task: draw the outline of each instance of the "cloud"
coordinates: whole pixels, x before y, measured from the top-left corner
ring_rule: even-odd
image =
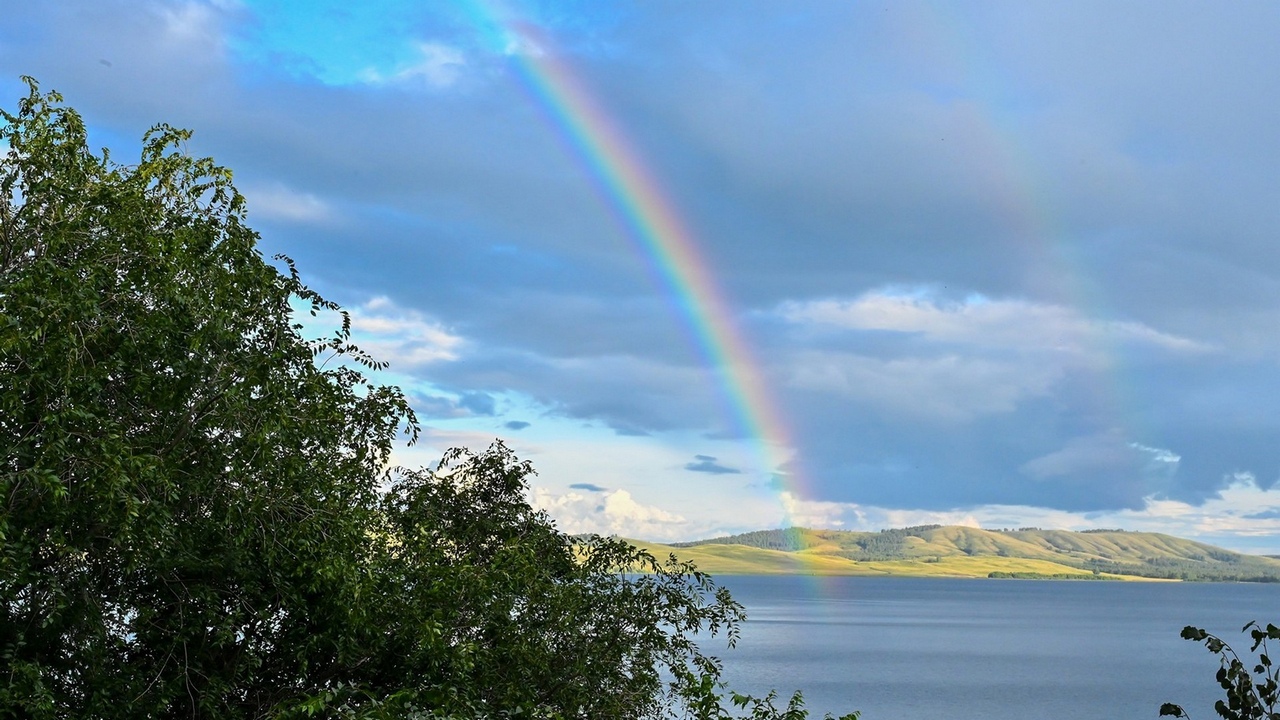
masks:
[[[508,429],[514,431],[519,431],[530,427],[531,423],[524,421],[507,421],[503,426]]]
[[[221,56],[225,51],[224,20],[241,9],[237,3],[223,2],[201,2],[197,0],[179,0],[175,2],[146,2],[141,4],[153,18],[159,20],[158,32],[155,37],[167,51],[191,51],[196,54],[205,53],[211,56]]]
[[[1206,432],[1199,418],[1242,412],[1176,407],[1196,395],[1187,389],[1218,384],[1203,374],[1226,358],[1211,344],[1135,322],[1093,319],[1076,308],[1021,299],[997,299],[971,294],[952,300],[940,287],[899,286],[862,293],[855,297],[784,303],[777,311],[788,332],[773,361],[794,405],[803,408],[793,434],[806,438],[802,452],[816,498],[890,505],[913,502],[930,511],[978,503],[1026,504],[1070,510],[1136,508],[1154,493],[1196,502],[1213,492],[1229,468],[1206,460],[1231,451],[1246,468],[1266,459],[1225,448],[1253,446],[1249,435]]]
[[[467,62],[461,51],[456,48],[436,42],[425,42],[419,44],[417,48],[421,55],[419,62],[397,73],[397,78],[402,80],[421,79],[431,86],[440,88],[447,87],[455,83],[461,70]]]
[[[466,57],[460,49],[440,42],[416,42],[414,46],[415,58],[411,63],[387,75],[373,67],[367,68],[359,74],[361,80],[370,84],[405,83],[418,82],[434,89],[441,89],[453,86],[458,80],[467,63]]]
[[[1198,505],[1149,495],[1138,508],[1098,512],[1069,512],[1045,507],[992,504],[984,504],[944,511],[932,511],[802,499],[789,492],[781,493],[790,520],[794,525],[807,527],[867,531],[924,524],[960,525],[990,529],[1009,527],[1039,527],[1049,529],[1083,530],[1101,527],[1118,527],[1134,531],[1155,532],[1193,539],[1246,552],[1280,552],[1280,489],[1262,490],[1251,477],[1242,476],[1231,479],[1218,496]]]
[[[1137,322],[1090,319],[1072,308],[1017,299],[992,299],[975,294],[959,301],[945,301],[926,288],[872,291],[851,299],[832,299],[786,302],[779,307],[779,315],[794,323],[862,331],[880,331],[915,334],[934,342],[1032,353],[1059,353],[1094,360],[1102,352],[1101,343],[1129,343],[1152,346],[1169,352],[1199,353],[1211,350],[1206,344],[1153,329]]]
[[[362,304],[349,308],[353,338],[356,344],[379,360],[391,363],[392,369],[398,371],[411,371],[431,364],[457,360],[464,342],[461,337],[450,332],[439,323],[426,318],[422,313],[400,307],[386,296],[378,296]],[[481,414],[493,414],[492,400],[486,402],[484,393],[468,393],[461,401],[467,409],[475,411],[479,408]]]
[[[830,351],[798,351],[792,358],[789,383],[796,388],[854,398],[901,416],[948,422],[964,422],[985,415],[1013,412],[1026,399],[1047,395],[1062,377],[1062,368],[948,354],[936,357],[874,358],[854,353]]]
[[[1270,196],[1280,141],[1267,125],[1278,104],[1276,19],[1255,9],[1213,16],[1180,7],[1023,8],[1011,15],[958,7],[950,24],[930,10],[839,4],[794,9],[748,0],[742,13],[700,4],[556,7],[552,46],[504,51],[558,53],[672,202],[727,303],[722,321],[741,327],[794,444],[795,479],[815,501],[946,514],[972,507],[1049,508],[1071,513],[1145,509],[1148,497],[1210,509],[1236,470],[1250,470],[1268,488],[1277,468],[1280,284],[1279,207]],[[484,438],[506,396],[524,397],[540,424],[594,433],[557,464],[566,480],[602,478],[589,469],[597,441],[635,449],[605,482],[640,494],[647,468],[665,469],[665,488],[748,480],[749,439],[733,439],[734,413],[671,295],[583,167],[513,74],[514,65],[443,4],[365,7],[331,2],[302,15],[280,3],[52,0],[11,4],[0,28],[0,91],[21,98],[18,74],[33,74],[83,112],[94,144],[131,159],[142,131],[159,120],[196,130],[189,149],[233,168],[261,225],[263,252],[293,255],[308,282],[353,308],[358,343],[411,382],[438,431]],[[920,52],[915,39],[958,24],[984,53]],[[688,457],[706,446],[744,471],[686,483]],[[739,506],[734,494],[691,525]],[[382,81],[362,84],[355,74],[371,66]]]
[[[439,419],[468,417],[472,414],[465,408],[460,406],[457,399],[439,395],[433,395],[411,391],[407,393],[410,403],[418,415],[424,418],[434,418]]]
[[[1071,373],[1104,372],[1109,368],[1111,347],[1120,342],[1173,354],[1196,354],[1210,351],[1203,343],[1157,331],[1139,323],[1092,320],[1069,308],[1017,300],[994,300],[974,295],[958,302],[941,299],[929,288],[871,291],[855,298],[782,303],[778,315],[795,327],[800,345],[788,358],[790,384],[805,390],[836,393],[861,400],[896,414],[948,422],[968,422],[985,415],[1015,412],[1022,403],[1053,394]],[[816,348],[814,333],[821,334],[824,347]]]
[[[497,401],[493,396],[482,392],[463,392],[455,396],[441,395],[410,389],[407,394],[411,404],[418,415],[424,418],[437,419],[453,419],[483,417],[492,417],[498,414]],[[509,427],[514,423],[508,423],[505,425],[511,429],[521,429]]]
[[[727,474],[740,474],[741,470],[723,465],[716,462],[716,458],[712,456],[702,455],[695,455],[695,461],[684,464],[684,469],[693,472],[706,473],[718,475]]]
[[[857,503],[845,503],[826,501],[802,500],[789,491],[783,491],[781,498],[790,524],[800,527],[865,531],[925,524],[938,524],[980,527],[981,523],[973,512],[966,510],[944,511],[903,510],[862,505]]]
[[[242,187],[241,191],[246,197],[251,221],[261,218],[281,220],[300,223],[322,223],[332,220],[335,215],[330,205],[313,194],[294,190],[278,183],[260,187]]]
[[[547,512],[556,522],[559,529],[569,534],[592,533],[658,541],[687,538],[698,526],[679,514],[637,502],[627,490],[620,489],[612,491],[590,489],[590,496],[574,492],[558,495],[541,488],[533,488],[531,502],[536,507]]]
[[[460,406],[472,412],[473,414],[483,416],[492,416],[496,414],[496,404],[494,399],[491,395],[481,392],[470,392],[462,395],[458,402]]]
[[[665,362],[661,359],[629,355],[572,354],[568,357],[491,347],[458,361],[424,368],[433,380],[455,387],[473,387],[492,393],[515,392],[529,397],[549,414],[601,423],[620,435],[639,437],[693,427],[707,427],[709,432],[726,431],[731,419],[717,413],[717,387],[708,381],[709,372],[701,368]],[[627,387],[624,392],[617,384],[624,377]]]
[[[1083,475],[1093,475],[1104,472],[1120,472],[1138,474],[1147,471],[1169,476],[1176,472],[1180,457],[1168,450],[1148,447],[1125,439],[1118,430],[1106,433],[1070,439],[1063,448],[1035,458],[1022,465],[1021,470],[1034,479],[1043,480]]]
[[[589,492],[598,493],[606,492],[610,489],[591,483],[575,483],[567,486],[572,489],[584,490]]]

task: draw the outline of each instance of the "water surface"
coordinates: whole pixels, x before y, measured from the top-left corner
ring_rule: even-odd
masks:
[[[1213,678],[1218,662],[1203,646],[1178,637],[1182,627],[1191,623],[1215,632],[1243,651],[1249,644],[1239,629],[1248,620],[1280,622],[1280,585],[886,578],[726,577],[719,578],[745,606],[749,615],[738,648],[720,652],[731,687],[756,693],[775,687],[784,695],[801,688],[814,715],[862,709],[864,720],[1011,720],[1105,718],[1156,718],[1162,701],[1182,704],[1195,720],[1216,719],[1211,704],[1222,695]]]

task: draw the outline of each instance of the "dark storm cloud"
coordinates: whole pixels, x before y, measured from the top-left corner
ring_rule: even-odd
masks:
[[[1267,488],[1280,476],[1275,439],[1280,431],[1280,261],[1276,118],[1280,113],[1280,12],[1274,4],[1244,3],[1217,14],[1193,5],[868,4],[643,3],[598,26],[589,18],[558,25],[576,70],[634,144],[692,229],[713,274],[735,306],[789,423],[814,498],[936,510],[991,502],[1083,510],[1139,507],[1149,495],[1202,502],[1236,473],[1250,472]],[[683,429],[716,436],[735,424],[671,296],[602,199],[598,188],[503,62],[459,41],[466,57],[455,86],[331,85],[252,64],[228,41],[254,20],[251,5],[190,2],[16,2],[0,28],[0,88],[8,108],[22,92],[17,75],[32,74],[87,115],[95,143],[135,149],[142,130],[159,120],[197,130],[191,148],[234,168],[267,253],[287,251],[321,290],[350,306],[379,294],[445,322],[469,343],[455,360],[412,370],[447,392],[414,398],[425,417],[497,416],[499,394],[517,392],[560,414],[638,437]],[[931,307],[886,310],[924,313],[929,324],[834,326],[786,312],[818,301],[884,297],[895,292],[928,296]],[[730,472],[705,455],[687,469]]]

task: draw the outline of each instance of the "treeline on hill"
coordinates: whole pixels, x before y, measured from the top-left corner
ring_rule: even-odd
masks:
[[[825,553],[858,561],[898,560],[907,558],[907,537],[923,537],[925,532],[942,528],[942,525],[922,525],[896,529],[888,529],[873,533],[852,533],[794,528],[750,532],[738,535],[681,543],[672,543],[672,547],[692,547],[709,544],[741,545],[758,548],[793,552],[821,548],[827,548]]]
[[[1140,565],[1101,560],[1089,560],[1081,563],[1080,567],[1101,572],[1161,579],[1172,579],[1188,581],[1273,583],[1280,582],[1280,575],[1272,564],[1252,563],[1246,555],[1245,559],[1235,559],[1224,561],[1209,561],[1183,560],[1175,558],[1146,558]]]
[[[1280,563],[1274,558],[1247,555],[1188,540],[1161,534],[1102,529],[1075,532],[1034,528],[991,530],[956,526],[924,525],[874,532],[860,532],[795,528],[756,532],[679,544],[682,548],[710,544],[731,545],[841,557],[859,562],[900,561],[936,562],[947,557],[993,557],[1044,560],[1094,573],[1105,573],[1163,579],[1203,581],[1280,582]]]
[[[1048,580],[1083,580],[1114,581],[1118,578],[1094,574],[1074,573],[1050,573],[1028,572],[1015,572],[993,571],[988,574],[987,578],[998,579],[1025,579]]]

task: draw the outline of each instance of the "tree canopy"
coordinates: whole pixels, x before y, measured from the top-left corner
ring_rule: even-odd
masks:
[[[1,111],[0,139],[8,148],[0,167],[0,718],[528,717],[583,718],[729,717],[719,682],[720,664],[695,642],[717,632],[735,641],[743,609],[693,566],[651,556],[616,539],[568,537],[525,500],[531,468],[499,443],[483,452],[452,451],[433,470],[390,468],[392,448],[402,432],[412,443],[420,428],[401,390],[372,382],[365,371],[383,367],[352,344],[348,316],[328,338],[307,339],[294,313],[341,309],[307,287],[288,258],[263,259],[228,170],[183,150],[190,133],[160,124],[145,134],[140,160],[129,166],[90,151],[81,116],[28,79],[30,91],[14,112]],[[799,694],[787,705],[731,694],[729,703],[757,719],[805,717]]]

